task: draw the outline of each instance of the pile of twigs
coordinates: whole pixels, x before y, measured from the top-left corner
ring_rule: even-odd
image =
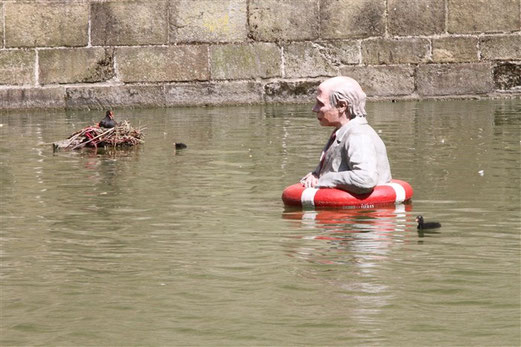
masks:
[[[113,128],[103,128],[96,126],[89,126],[78,131],[65,140],[53,143],[53,147],[54,151],[61,149],[66,149],[75,150],[85,148],[114,147],[130,147],[144,142],[143,137],[144,137],[143,130],[146,128],[133,128],[127,120],[121,122]]]

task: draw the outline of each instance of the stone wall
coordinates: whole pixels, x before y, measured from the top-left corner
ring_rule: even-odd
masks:
[[[477,97],[521,95],[521,0],[31,0],[0,0],[0,109],[31,108],[99,108],[133,106],[162,106],[311,101],[317,84],[327,76],[348,75],[357,79],[371,98]]]

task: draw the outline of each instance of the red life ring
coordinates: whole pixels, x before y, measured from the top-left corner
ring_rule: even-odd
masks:
[[[364,194],[352,194],[343,190],[332,188],[306,188],[299,183],[290,186],[285,189],[282,194],[282,199],[285,205],[290,206],[315,207],[343,207],[370,208],[381,205],[402,203],[411,199],[414,191],[408,182],[393,179],[390,183],[376,186],[372,192]]]

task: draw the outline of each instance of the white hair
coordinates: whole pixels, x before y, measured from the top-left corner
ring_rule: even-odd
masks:
[[[366,95],[356,80],[349,77],[340,76],[333,79],[338,79],[339,83],[335,83],[335,87],[330,93],[329,99],[331,107],[336,107],[339,101],[346,101],[348,106],[349,113],[348,118],[365,117],[366,115],[365,105],[366,101]]]

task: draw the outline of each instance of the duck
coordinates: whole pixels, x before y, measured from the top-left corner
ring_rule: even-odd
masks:
[[[112,111],[111,110],[107,110],[106,113],[105,118],[102,119],[98,124],[99,127],[106,128],[112,128],[116,126],[118,124],[117,123],[113,118],[114,116]]]
[[[416,218],[416,222],[418,223],[417,228],[418,230],[433,229],[440,228],[441,226],[442,225],[438,222],[424,222],[424,220],[423,216],[419,215]]]
[[[176,150],[181,149],[183,149],[187,148],[187,145],[183,143],[179,142],[174,142],[174,145]]]

